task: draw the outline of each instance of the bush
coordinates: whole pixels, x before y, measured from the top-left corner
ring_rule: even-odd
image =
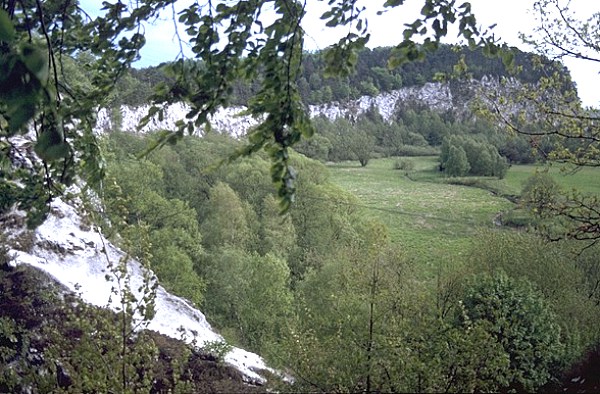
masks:
[[[545,211],[558,203],[560,198],[561,189],[557,182],[546,172],[541,172],[533,175],[525,181],[521,194],[521,201],[524,206],[538,215],[542,215]]]
[[[415,167],[414,161],[406,159],[398,159],[394,164],[394,169],[406,171],[406,172],[413,171]]]
[[[541,295],[528,281],[512,279],[501,271],[492,276],[485,274],[476,276],[466,288],[457,319],[459,325],[467,327],[483,327],[503,348],[510,360],[510,368],[497,377],[499,382],[510,382],[508,387],[521,391],[532,392],[549,381],[554,367],[561,359],[563,348],[560,337],[560,326],[556,321],[556,317]]]
[[[491,230],[481,232],[475,243],[477,245],[469,255],[469,266],[480,265],[485,272],[504,272],[510,277],[526,280],[532,283],[552,309],[561,328],[562,343],[568,344],[563,359],[563,366],[569,365],[582,357],[586,350],[596,345],[600,339],[600,328],[597,323],[600,318],[600,304],[596,303],[594,292],[598,285],[600,276],[597,269],[597,249],[589,248],[588,263],[583,263],[584,257],[577,242],[557,242],[549,243],[541,237],[529,233]],[[575,258],[575,253],[580,255]]]

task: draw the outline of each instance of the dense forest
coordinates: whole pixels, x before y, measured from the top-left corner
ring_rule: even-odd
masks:
[[[273,366],[293,376],[295,383],[272,388],[295,392],[364,390],[367,384],[372,391],[435,392],[557,390],[566,372],[594,348],[600,335],[596,322],[600,316],[595,249],[581,250],[580,244],[566,241],[548,244],[535,233],[487,228],[476,229],[472,244],[457,256],[449,252],[425,262],[414,257],[416,252],[392,241],[387,226],[365,214],[362,203],[348,191],[335,185],[326,166],[295,152],[290,160],[299,171],[297,199],[286,216],[280,216],[266,155],[258,154],[227,165],[213,166],[244,143],[222,134],[185,138],[177,144],[157,150],[143,160],[135,158],[156,135],[141,136],[114,131],[101,142],[108,170],[102,194],[105,214],[93,216],[108,237],[153,270],[163,287],[194,302],[230,343],[258,352]],[[83,315],[90,328],[99,320],[109,336],[119,325],[96,309],[80,306],[73,316],[64,307],[59,310],[63,320],[60,332],[51,331],[49,355],[65,346],[73,358],[61,358],[71,377],[81,377],[70,388],[112,384],[99,368],[88,369],[89,363],[75,363],[80,357],[92,362],[105,362],[110,355],[119,366],[118,343],[105,347],[105,353],[98,353],[93,346],[107,339],[90,337],[80,344],[63,343],[62,335],[78,331]],[[148,382],[149,376],[169,388],[169,379],[180,388],[200,387],[230,391],[232,386],[212,386],[212,377],[203,376],[196,386],[186,386],[189,372],[180,363],[186,360],[161,349],[161,372],[152,372],[153,343],[164,345],[164,339],[146,333],[127,350],[140,364],[127,373],[129,387],[159,387]],[[534,213],[544,202],[539,193],[557,186],[540,176],[523,189],[523,197]],[[19,340],[2,344],[7,359],[32,337],[2,317],[3,332]],[[0,283],[6,290],[5,302],[14,302],[18,294],[8,280],[14,278],[10,269]],[[47,304],[49,295],[24,306],[33,309]],[[36,364],[21,368],[33,377]],[[19,381],[11,375],[5,375],[7,385]],[[39,379],[52,387],[53,379]],[[438,267],[432,273],[424,267]]]

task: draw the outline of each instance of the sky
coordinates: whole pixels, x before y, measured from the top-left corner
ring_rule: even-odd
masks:
[[[472,10],[476,16],[478,24],[484,28],[495,24],[494,34],[510,45],[526,51],[530,49],[519,39],[519,33],[531,33],[535,25],[535,20],[532,8],[534,0],[470,0]],[[362,0],[362,4],[366,5],[366,15],[369,22],[369,31],[371,35],[368,47],[391,46],[400,42],[404,28],[404,24],[415,20],[423,4],[423,0],[406,0],[405,4],[381,15],[377,15],[376,11],[383,9],[384,0]],[[135,64],[138,68],[156,64],[173,59],[179,54],[179,45],[176,40],[174,24],[170,12],[153,23],[146,26],[145,36],[147,41],[146,47],[141,51],[141,60]],[[303,25],[306,32],[305,46],[307,50],[322,50],[336,41],[348,31],[340,29],[335,30],[324,26],[324,22],[319,17],[327,8],[327,1],[307,0],[307,13]],[[596,84],[599,78],[600,66],[588,61],[569,59],[563,62],[568,67],[577,86],[579,95],[585,105],[600,107],[600,90]],[[570,0],[570,9],[574,11],[579,18],[586,19],[594,13],[600,12],[600,0]],[[81,7],[93,15],[98,15],[99,0],[80,0]],[[456,43],[455,34],[450,33],[445,42]],[[189,3],[189,0],[179,0],[179,4]],[[559,0],[566,4],[569,0]],[[185,36],[181,28],[180,35]]]

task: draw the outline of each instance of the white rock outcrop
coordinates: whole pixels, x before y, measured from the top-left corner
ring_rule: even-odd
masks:
[[[311,105],[308,110],[311,117],[323,116],[331,120],[342,118],[355,119],[372,107],[379,112],[386,121],[390,121],[399,107],[413,103],[424,105],[434,110],[442,112],[450,109],[454,106],[452,93],[448,84],[438,83],[427,83],[422,86],[405,88],[381,94],[377,96],[363,96],[358,99],[342,103],[336,102],[318,105]],[[161,130],[175,130],[177,121],[185,118],[191,107],[183,103],[176,103],[165,107],[163,120],[154,119],[142,128],[138,129],[141,120],[147,113],[150,106],[132,107],[125,106],[121,107],[118,116],[111,115],[110,111],[106,109],[100,109],[97,116],[96,132],[100,134],[116,129],[126,132],[139,133],[146,133]],[[243,136],[254,126],[258,124],[258,120],[246,115],[241,115],[245,107],[220,108],[209,120],[213,129],[237,137]],[[195,130],[194,134],[201,135],[203,130]]]
[[[186,115],[190,111],[190,107],[183,103],[175,103],[164,108],[164,116],[160,121],[157,115],[152,119],[143,127],[139,129],[139,125],[142,119],[148,112],[150,105],[146,105],[138,107],[121,106],[118,116],[114,116],[109,110],[103,108],[98,111],[95,132],[101,134],[117,129],[124,132],[137,133],[147,133],[162,130],[167,130],[171,131],[177,129],[176,122],[179,120],[186,119]],[[249,116],[239,114],[246,109],[243,107],[220,108],[215,114],[209,118],[212,127],[219,132],[225,132],[234,136],[239,137],[247,133],[250,128],[256,125],[258,121]],[[202,130],[195,130],[194,135],[202,135]]]

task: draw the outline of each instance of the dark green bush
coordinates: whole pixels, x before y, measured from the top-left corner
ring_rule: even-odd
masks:
[[[509,387],[520,391],[533,391],[550,381],[555,365],[559,362],[564,351],[564,346],[561,342],[561,330],[554,313],[546,302],[542,294],[527,281],[514,279],[501,272],[491,275],[485,274],[474,277],[466,288],[457,319],[458,324],[469,327],[470,325],[482,327],[502,346],[510,360],[510,368],[497,378],[509,382]]]

